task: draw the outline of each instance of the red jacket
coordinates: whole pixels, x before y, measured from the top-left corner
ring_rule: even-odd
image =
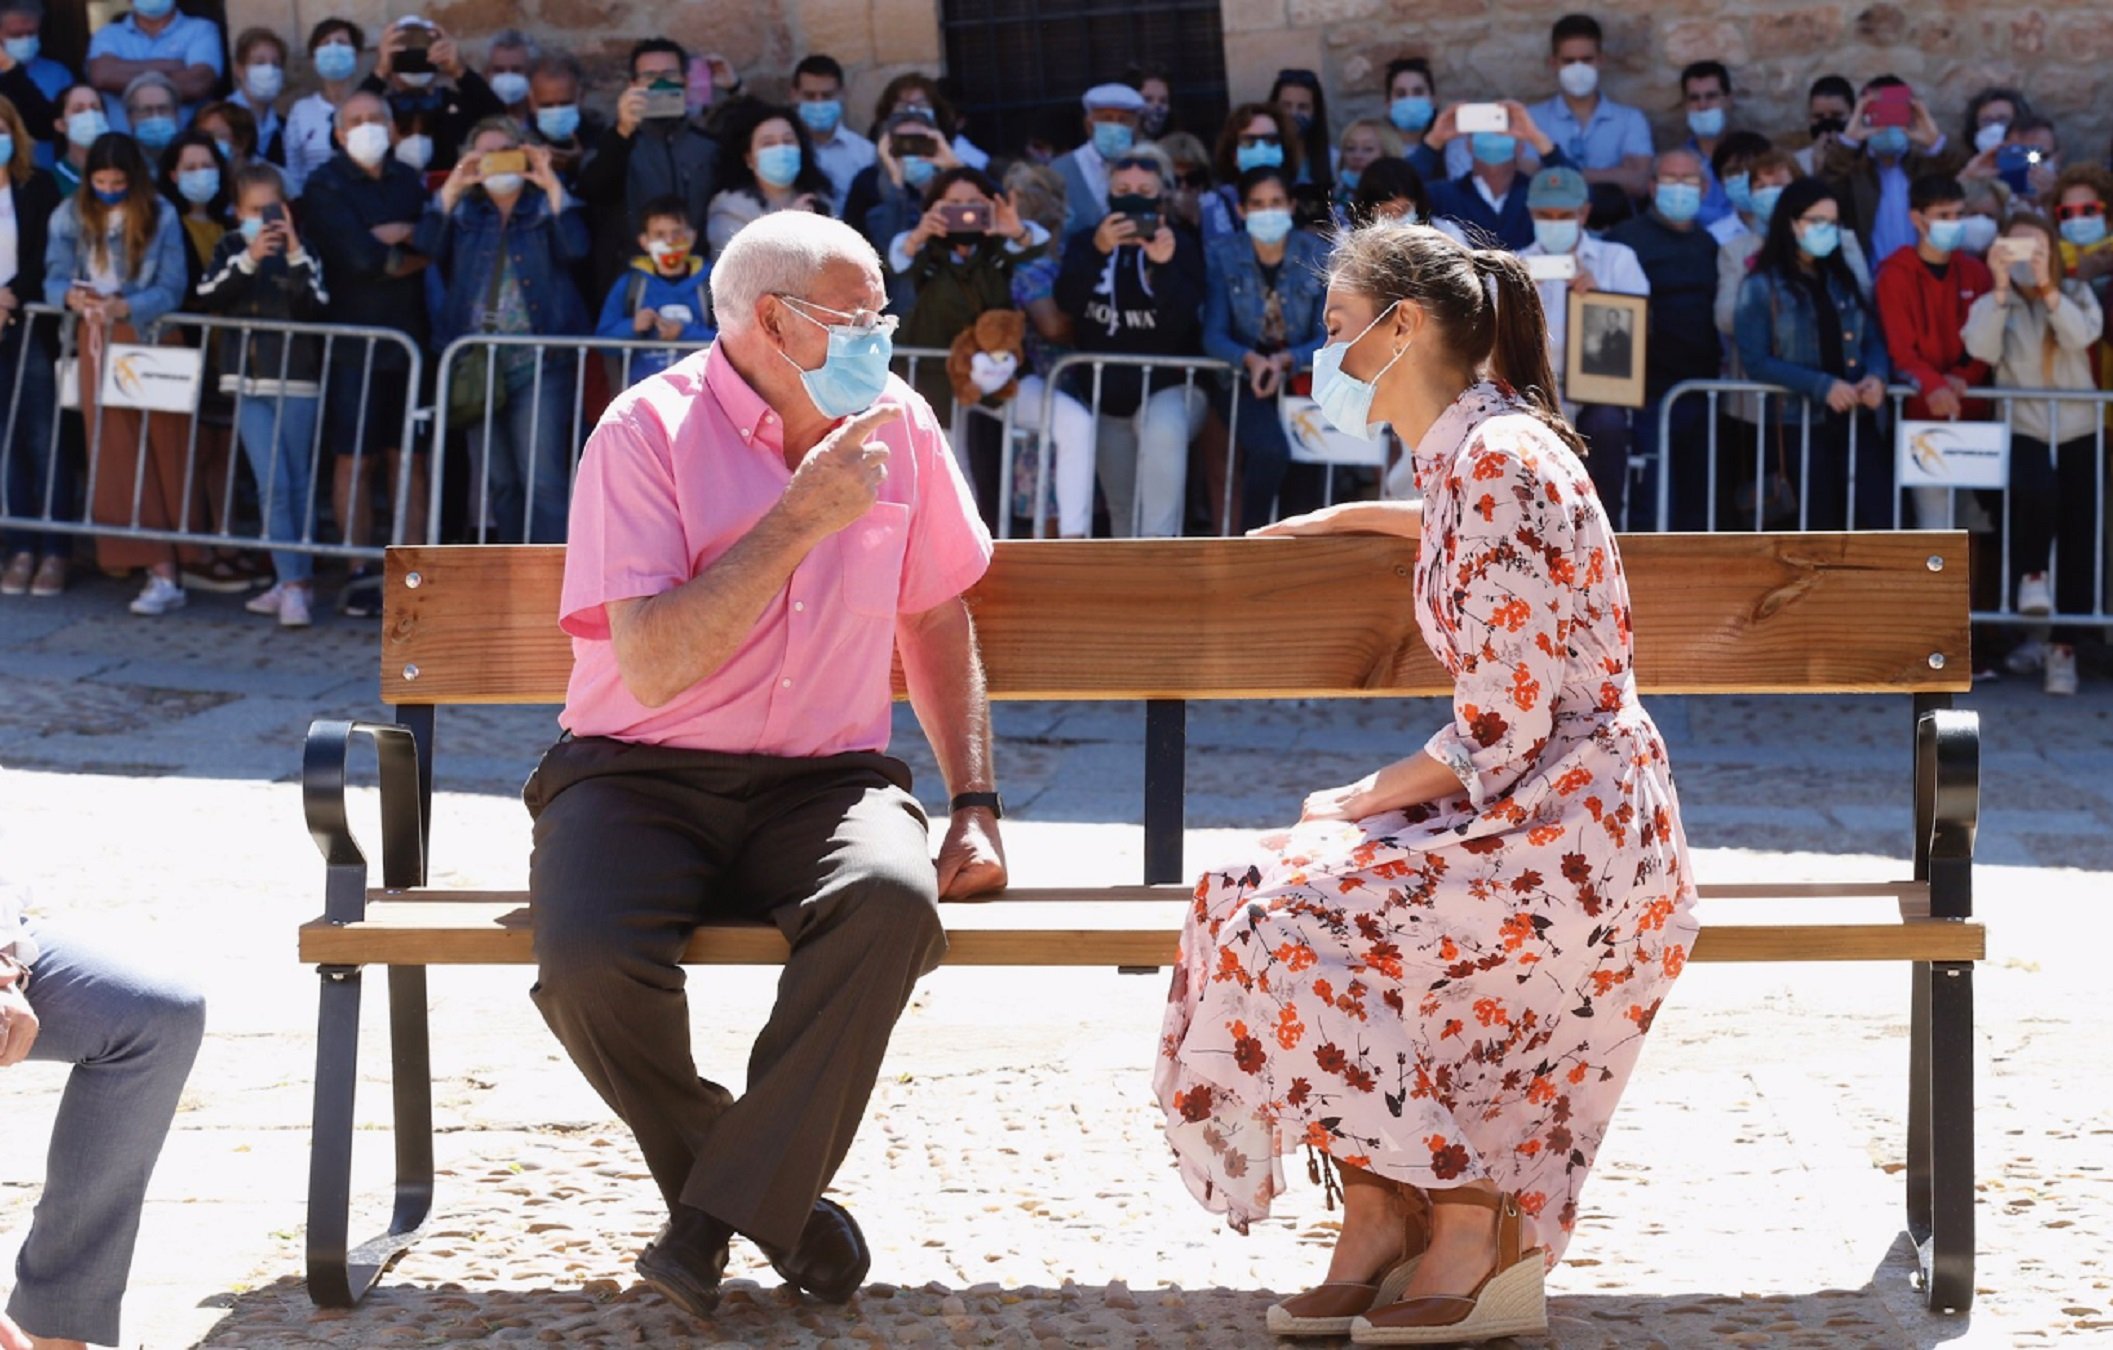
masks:
[[[1991,373],[1986,363],[1968,358],[1961,333],[1973,300],[1993,289],[1992,275],[1983,261],[1962,251],[1954,251],[1942,279],[1933,275],[1915,247],[1897,249],[1880,267],[1874,282],[1877,308],[1896,375],[1915,384],[1924,396],[1906,401],[1905,415],[1912,419],[1930,419],[1926,395],[1942,387],[1946,376],[1957,376],[1970,385],[1983,385]],[[1963,419],[1985,419],[1993,413],[1987,402],[1969,401],[1962,410]]]

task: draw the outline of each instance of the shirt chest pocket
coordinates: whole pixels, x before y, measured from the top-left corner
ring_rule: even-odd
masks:
[[[907,504],[882,501],[839,535],[840,578],[844,603],[851,613],[868,618],[893,617],[897,611],[910,521],[910,508]]]

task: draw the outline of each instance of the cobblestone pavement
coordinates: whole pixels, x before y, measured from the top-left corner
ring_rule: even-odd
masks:
[[[561,1056],[525,997],[527,970],[436,970],[432,990],[440,1185],[429,1232],[360,1310],[319,1314],[300,1283],[315,977],[293,959],[294,925],[318,911],[320,873],[294,788],[300,732],[315,714],[375,716],[372,623],[284,633],[214,596],[162,621],[125,615],[121,588],[93,581],[56,602],[0,601],[0,787],[13,854],[1,862],[59,912],[193,970],[211,996],[211,1031],[153,1186],[126,1316],[129,1346],[651,1345],[1266,1346],[1261,1310],[1320,1271],[1334,1218],[1302,1181],[1247,1239],[1215,1227],[1167,1167],[1147,1087],[1164,982],[1106,972],[940,971],[920,988],[838,1187],[876,1245],[874,1283],[845,1311],[789,1302],[752,1249],[737,1252],[733,1292],[711,1326],[687,1321],[630,1276],[630,1260],[661,1217],[634,1146]],[[2013,680],[1975,692],[1985,734],[1979,908],[1991,926],[1991,959],[1979,974],[1980,1298],[1970,1320],[1920,1310],[1900,1210],[1906,1031],[1906,972],[1878,966],[1694,967],[1666,1007],[1590,1188],[1573,1254],[1551,1282],[1552,1344],[1564,1347],[2113,1345],[2113,1127],[2102,1028],[2113,1012],[2097,949],[2113,849],[2113,683],[2101,672],[2079,699],[2055,703]],[[1905,851],[1908,712],[1900,700],[1659,700],[1704,876],[1893,876]],[[999,714],[1015,874],[1087,882],[1137,875],[1140,715],[1135,708],[1008,705]],[[1192,719],[1190,863],[1237,848],[1240,829],[1281,820],[1306,788],[1345,780],[1419,742],[1437,707],[1369,704],[1198,707]],[[549,709],[480,709],[441,717],[435,883],[521,885],[528,830],[514,792],[552,726]],[[0,1253],[28,1223],[62,1073],[33,1064],[0,1079]],[[772,971],[709,970],[691,980],[699,1060],[721,1078],[735,1074],[770,997]],[[387,1179],[387,1068],[378,984],[369,1003],[361,1095],[360,1188],[378,1198]],[[898,743],[935,797],[922,744],[905,718]]]

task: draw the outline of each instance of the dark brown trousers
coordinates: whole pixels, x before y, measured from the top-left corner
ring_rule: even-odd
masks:
[[[589,1083],[633,1131],[665,1199],[699,1208],[755,1239],[789,1249],[853,1141],[896,1021],[921,976],[936,967],[946,950],[925,818],[901,762],[875,753],[792,760],[658,748],[595,738],[567,739],[548,750],[523,795],[535,823],[530,879],[538,972],[532,998]],[[699,923],[725,917],[775,923],[792,946],[773,1011],[750,1055],[746,1093],[738,1099],[699,1075],[692,1054],[681,952]]]

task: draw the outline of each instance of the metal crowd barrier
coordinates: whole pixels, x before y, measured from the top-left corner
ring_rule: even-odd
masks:
[[[318,499],[326,501],[334,457],[328,452],[330,372],[338,365],[358,373],[358,407],[353,415],[352,482],[361,485],[378,350],[391,346],[402,352],[408,393],[394,443],[402,449],[415,446],[422,350],[404,334],[388,329],[236,319],[178,312],[140,329],[137,345],[161,346],[172,334],[203,353],[197,385],[183,407],[128,407],[139,425],[131,452],[129,505],[120,520],[96,509],[97,494],[126,448],[105,444],[106,424],[119,405],[102,406],[102,387],[92,393],[75,429],[72,424],[81,345],[94,339],[71,312],[33,303],[18,310],[17,360],[7,379],[6,418],[0,433],[0,527],[12,532],[115,537],[192,546],[277,550],[370,560],[382,558],[384,543],[325,542],[316,529]],[[308,450],[309,499],[299,504],[299,537],[274,537],[267,526],[280,486],[275,470],[258,483],[239,441],[243,408],[268,398],[273,403],[272,434],[278,437],[291,395],[285,393],[296,339],[314,340],[319,348],[317,415]],[[264,380],[283,386],[277,395],[219,394],[222,346],[238,343],[237,381]],[[25,419],[42,414],[30,382],[43,383],[32,363],[50,365],[54,405],[41,449],[26,437]],[[407,454],[388,495],[394,507],[389,542],[404,542],[413,475]],[[280,339],[277,369],[250,370],[250,336],[275,335]],[[147,494],[150,467],[159,485],[164,475],[177,484],[178,518],[161,522],[168,494],[150,506]],[[240,483],[255,484],[256,531],[242,530]],[[168,418],[183,421],[182,464],[169,463]],[[104,374],[99,386],[144,388],[130,367]]]
[[[1812,458],[1814,405],[1786,387],[1748,380],[1689,380],[1669,388],[1659,407],[1655,513],[1657,530],[1670,530],[1674,467],[1668,457],[1676,401],[1699,396],[1706,400],[1707,530],[1762,528],[1770,462],[1763,439],[1756,433],[1753,445],[1754,501],[1752,522],[1719,523],[1721,398],[1729,394],[1752,400],[1752,427],[1771,427],[1770,401],[1786,399],[1798,400],[1798,529],[1808,528]],[[1998,405],[2002,421],[2015,442],[2017,405],[2044,404],[2052,445],[2063,443],[2054,434],[2062,404],[2091,405],[2094,467],[2092,575],[2092,612],[2024,615],[2014,610],[2016,582],[2007,546],[1998,559],[2002,601],[1997,609],[1974,612],[1976,622],[2113,626],[2106,595],[2109,550],[2107,480],[2107,417],[2113,410],[2113,391],[1975,387],[1960,394],[1963,401]],[[1957,488],[1902,486],[1896,480],[1891,495],[1891,529],[1907,525],[1903,498],[1915,496],[1918,526],[1956,528],[1961,494],[1998,498],[2002,537],[2008,541],[2015,526],[2013,492],[2008,488]],[[1856,476],[1861,415],[1848,419],[1844,528],[1855,528]],[[1892,427],[1903,421],[1906,402],[1921,396],[1914,385],[1890,385],[1887,405]],[[1894,436],[1887,435],[1883,448],[1890,470],[1896,459]],[[2058,554],[2049,569],[2050,584],[2055,586],[2062,563]],[[1943,506],[1942,519],[1924,518],[1939,500]],[[1735,419],[1749,425],[1744,410]]]

